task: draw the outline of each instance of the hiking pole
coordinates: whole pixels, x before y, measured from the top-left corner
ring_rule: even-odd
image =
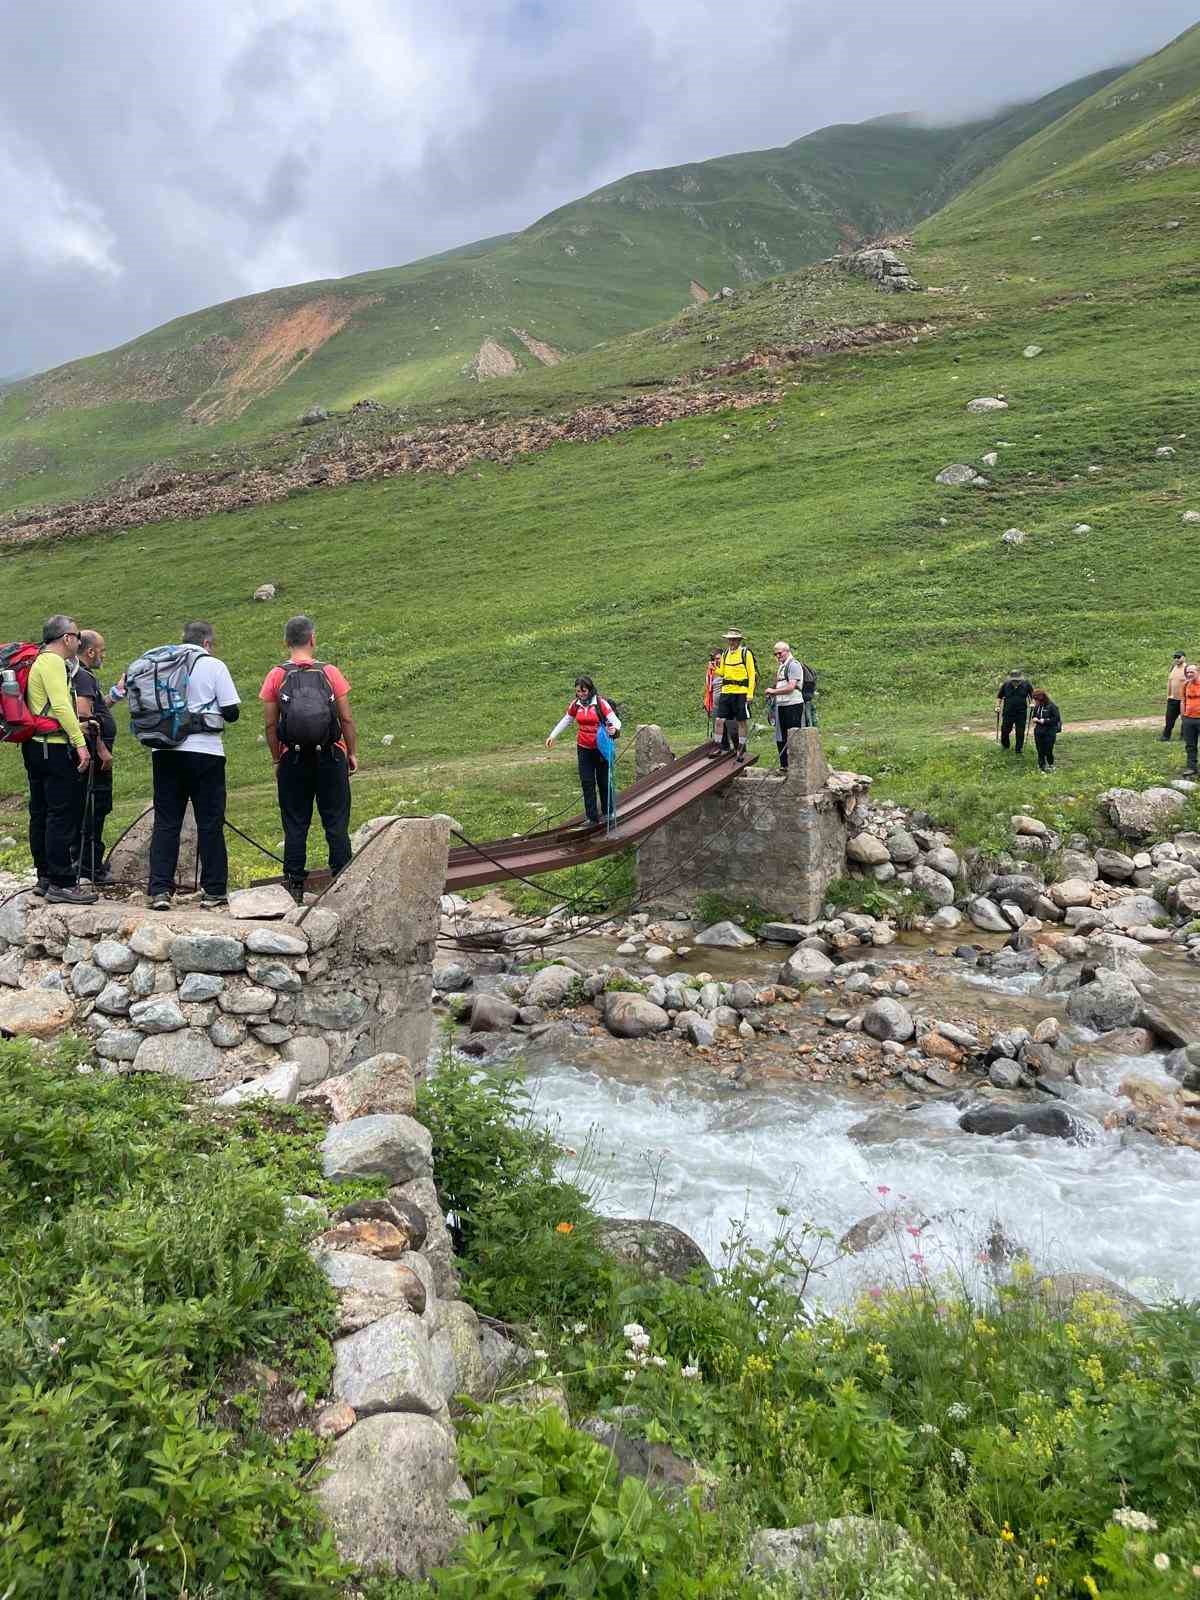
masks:
[[[1001,738],[1000,729],[1000,710],[997,706],[995,711],[996,733],[996,742],[999,743]]]
[[[95,811],[94,783],[95,771],[95,757],[88,764],[84,805],[82,815],[81,838],[76,884],[78,886],[81,872],[84,867],[83,856],[83,840],[87,841],[92,857],[92,865],[89,881],[94,883],[95,873],[94,857],[95,853],[94,825]]]

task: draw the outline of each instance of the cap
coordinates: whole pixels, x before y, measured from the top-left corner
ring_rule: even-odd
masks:
[[[744,637],[743,633],[739,630],[735,629],[729,629],[721,636],[726,639],[740,639]]]
[[[1186,659],[1185,653],[1181,651],[1176,651],[1173,660],[1180,661]]]

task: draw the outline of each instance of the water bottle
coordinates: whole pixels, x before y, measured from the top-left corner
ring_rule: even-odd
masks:
[[[23,708],[23,698],[15,672],[11,669],[5,669],[0,675],[0,719],[11,724],[21,720]]]

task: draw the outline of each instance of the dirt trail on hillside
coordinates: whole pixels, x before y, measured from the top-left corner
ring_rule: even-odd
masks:
[[[1120,731],[1128,729],[1142,729],[1161,728],[1164,718],[1162,714],[1148,716],[1089,720],[1063,723],[1062,733],[1099,733]],[[991,727],[975,728],[948,728],[944,731],[948,733],[966,732],[975,737],[993,740],[997,737],[994,723]]]

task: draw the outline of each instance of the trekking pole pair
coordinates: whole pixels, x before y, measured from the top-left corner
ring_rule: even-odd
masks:
[[[96,874],[94,821],[95,813],[94,781],[95,773],[95,756],[88,763],[84,804],[82,814],[79,857],[76,879],[77,886],[82,874],[86,869],[89,881],[94,882]],[[83,847],[85,840],[93,858],[89,869],[83,858]]]

